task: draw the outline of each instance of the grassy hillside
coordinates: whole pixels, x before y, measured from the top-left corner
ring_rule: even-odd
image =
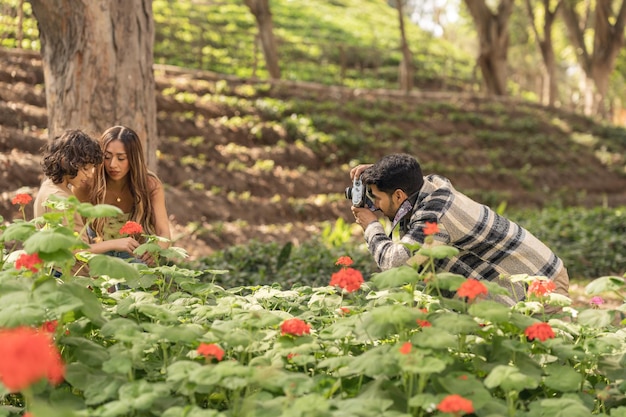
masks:
[[[381,0],[326,0],[312,2],[305,0],[271,0],[271,7],[283,79],[308,81],[356,87],[377,87],[396,88],[398,65],[400,61],[398,19],[396,11]],[[152,3],[156,33],[154,49],[155,62],[246,77],[267,78],[262,52],[254,42],[257,31],[254,18],[241,0],[200,1],[182,0],[175,1],[157,0]],[[414,57],[416,87],[424,89],[469,89],[475,81],[473,75],[473,57],[446,42],[433,39],[407,20],[406,31]],[[17,0],[0,0],[0,46],[15,47],[18,21]],[[24,48],[38,50],[39,46],[37,26],[27,1],[24,6]]]

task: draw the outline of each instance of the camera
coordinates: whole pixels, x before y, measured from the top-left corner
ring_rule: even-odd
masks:
[[[352,200],[352,205],[355,207],[367,207],[371,209],[369,210],[374,210],[375,208],[373,201],[367,196],[367,190],[360,177],[354,179],[352,187],[347,187],[345,190],[345,198]]]

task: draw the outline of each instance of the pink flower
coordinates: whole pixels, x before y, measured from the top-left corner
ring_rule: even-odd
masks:
[[[591,298],[590,303],[591,305],[596,307],[601,305],[605,303],[605,302],[602,297],[599,296],[595,296]]]

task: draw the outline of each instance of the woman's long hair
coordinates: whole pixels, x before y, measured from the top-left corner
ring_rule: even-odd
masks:
[[[136,132],[125,126],[115,126],[106,130],[99,140],[100,146],[104,154],[109,143],[118,139],[123,143],[129,163],[129,170],[127,183],[134,202],[128,219],[141,224],[145,234],[155,234],[155,221],[149,185],[149,176],[160,182],[157,176],[148,170],[144,156],[142,144]],[[92,204],[103,204],[105,199],[108,176],[105,169],[105,163],[97,168],[94,177],[94,186],[91,193],[90,200]],[[103,237],[103,227],[108,218],[94,219],[93,228],[99,238]]]

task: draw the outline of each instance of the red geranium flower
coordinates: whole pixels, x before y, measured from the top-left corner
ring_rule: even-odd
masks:
[[[453,413],[457,414],[459,413],[468,414],[474,412],[472,401],[464,398],[456,394],[446,396],[438,405],[437,409],[442,412],[447,413]]]
[[[364,282],[362,274],[359,271],[352,268],[344,268],[339,271],[335,273],[333,273],[331,277],[330,286],[337,286],[349,292],[353,292],[359,289],[362,283]]]
[[[51,333],[55,333],[56,330],[58,326],[58,322],[57,320],[53,320],[51,321],[47,321],[44,323],[43,324],[41,328],[44,332]]]
[[[411,342],[405,342],[400,348],[400,353],[405,355],[410,353],[411,352],[412,346]]]
[[[21,205],[25,205],[29,203],[32,201],[32,197],[28,194],[22,193],[18,193],[12,200],[12,204],[17,205],[17,204]]]
[[[54,384],[59,384],[63,379],[65,370],[59,352],[52,342],[51,335],[29,327],[20,327],[0,330],[0,380],[10,392],[17,392],[27,388],[44,377]]]
[[[436,222],[425,222],[425,227],[424,225],[423,233],[426,235],[431,235],[435,234],[439,232],[439,230],[438,226]]]
[[[524,333],[530,341],[531,340],[538,339],[542,341],[542,342],[548,339],[555,338],[555,334],[551,326],[547,323],[539,322],[541,323],[536,323],[526,328]]]
[[[528,293],[540,297],[546,294],[550,293],[556,289],[556,286],[554,282],[549,280],[534,280],[529,286]]]
[[[129,234],[127,235],[139,234],[143,233],[143,229],[141,225],[133,221],[127,221],[124,226],[120,229],[120,234]]]
[[[25,268],[30,270],[35,273],[36,273],[43,264],[43,260],[40,259],[37,253],[29,254],[24,253],[19,256],[15,262],[15,268],[18,269]]]
[[[295,336],[301,336],[305,334],[310,334],[310,325],[309,325],[300,319],[296,318],[292,318],[294,319],[289,319],[285,321],[281,324],[281,334],[283,335],[287,334]]]
[[[417,319],[417,324],[421,327],[430,327],[433,325],[427,320]]]
[[[483,283],[478,280],[470,278],[464,281],[458,289],[457,294],[461,297],[466,297],[470,300],[474,300],[478,295],[482,294],[487,295],[488,291],[486,287]]]
[[[338,311],[342,314],[346,315],[351,313],[351,310],[347,307],[342,307],[344,306],[340,307]]]
[[[339,257],[335,264],[336,265],[347,267],[351,266],[353,264],[353,260],[348,256],[342,256],[340,257]]]
[[[210,357],[214,357],[219,361],[223,360],[224,352],[218,345],[214,344],[201,343],[197,348],[197,352],[207,358]]]

